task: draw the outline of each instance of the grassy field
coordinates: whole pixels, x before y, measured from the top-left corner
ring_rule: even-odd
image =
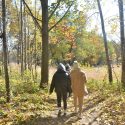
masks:
[[[101,80],[106,80],[108,78],[107,67],[107,66],[90,67],[83,67],[85,66],[81,67],[81,68],[86,74],[88,79]],[[121,72],[121,66],[113,65],[112,68],[112,72],[114,80],[119,80],[120,82]],[[19,73],[20,72],[20,68],[19,68],[20,66],[14,63],[11,63],[9,66],[10,71],[14,71]],[[50,82],[53,75],[56,70],[56,66],[52,67],[51,65],[49,68],[49,72],[50,80]],[[40,72],[41,70],[39,66],[37,66],[37,72],[38,76],[40,76]],[[34,69],[34,65],[33,68]],[[34,72],[34,70],[32,71]]]

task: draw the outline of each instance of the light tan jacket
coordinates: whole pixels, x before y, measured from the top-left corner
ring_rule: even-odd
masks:
[[[77,69],[73,69],[70,74],[71,80],[71,85],[73,93],[75,96],[84,96],[84,90],[86,81],[87,82],[85,73],[80,70],[80,68],[75,68]]]

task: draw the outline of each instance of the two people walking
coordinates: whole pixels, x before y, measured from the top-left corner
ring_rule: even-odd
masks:
[[[63,103],[64,115],[66,115],[67,105],[67,97],[71,95],[71,93],[73,93],[74,107],[74,112],[77,113],[77,104],[79,108],[78,116],[81,117],[82,112],[83,98],[85,94],[85,90],[84,92],[86,82],[87,82],[85,73],[81,71],[81,70],[77,61],[74,61],[73,66],[73,68],[70,73],[70,66],[68,65],[66,65],[66,68],[61,62],[59,65],[57,69],[57,70],[53,76],[50,88],[50,94],[52,93],[55,88],[55,90],[57,99],[58,115],[59,117],[61,114],[61,100],[63,100]],[[68,71],[66,69],[67,67]]]

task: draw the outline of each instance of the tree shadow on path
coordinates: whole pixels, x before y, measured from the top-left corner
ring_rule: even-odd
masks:
[[[75,123],[80,121],[82,124],[82,119],[79,119],[75,113],[72,113],[71,109],[73,109],[73,106],[70,105],[68,108],[68,110],[70,110],[66,116],[57,117],[57,113],[54,112],[56,111],[52,111],[52,110],[47,113],[48,112],[45,112],[39,115],[37,113],[35,116],[31,116],[21,123],[19,124],[22,125],[72,125],[74,123],[75,125]],[[83,114],[91,109],[92,109],[104,101],[106,100],[101,98],[95,97],[91,99],[86,102],[86,105],[84,105],[83,110]],[[92,116],[94,115],[89,115],[93,117],[91,118],[89,122],[89,119],[87,123],[90,123],[87,125],[92,125],[100,115],[100,113],[98,112],[94,112],[96,113],[94,117]],[[55,101],[57,100],[53,99],[46,99],[46,102],[53,104],[55,104]],[[86,119],[87,117],[85,114],[83,117]]]
[[[33,117],[31,117],[25,121],[19,124],[24,125],[67,125],[67,122],[69,125],[69,122],[66,121],[70,121],[73,122],[74,120],[74,122],[78,120],[78,117],[76,117],[76,114],[72,113],[68,114],[66,115],[68,116],[63,116],[57,117],[57,115],[43,117],[41,116],[37,116],[37,115]]]

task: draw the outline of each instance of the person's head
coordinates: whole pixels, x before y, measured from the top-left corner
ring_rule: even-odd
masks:
[[[70,65],[68,63],[65,65],[66,71],[70,71],[71,69]]]
[[[78,69],[79,67],[79,65],[77,61],[74,61],[73,65],[73,69]]]
[[[59,70],[66,71],[65,66],[61,63],[59,63],[57,70]]]

